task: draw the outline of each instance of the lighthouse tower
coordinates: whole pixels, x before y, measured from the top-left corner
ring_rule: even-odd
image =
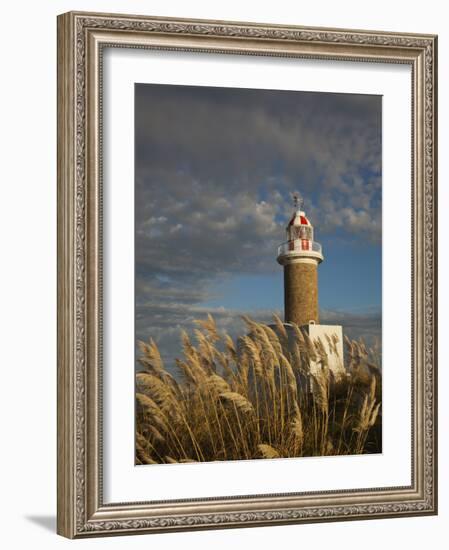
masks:
[[[323,261],[322,246],[314,240],[314,229],[303,210],[303,201],[298,194],[294,194],[294,212],[286,228],[287,236],[287,241],[279,246],[277,260],[284,268],[284,292],[285,322],[303,325],[319,322],[318,293],[318,279],[317,266]]]
[[[288,333],[292,333],[292,323],[299,325],[309,336],[314,342],[319,341],[327,354],[327,363],[329,368],[333,373],[336,380],[345,376],[343,349],[343,328],[339,325],[319,325],[318,288],[318,265],[323,261],[322,246],[314,240],[314,229],[303,210],[303,200],[295,193],[294,198],[294,212],[287,226],[287,241],[279,246],[277,260],[284,268],[284,290],[285,320],[284,325]],[[321,369],[321,362],[313,360],[310,364],[310,371],[315,374]]]

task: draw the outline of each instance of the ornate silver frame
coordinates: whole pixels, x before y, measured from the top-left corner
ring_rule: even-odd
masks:
[[[58,521],[57,533],[72,538],[105,535],[236,527],[437,514],[436,364],[437,340],[437,289],[436,178],[437,36],[429,35],[313,28],[245,23],[70,12],[58,17]],[[409,64],[412,69],[412,173],[414,234],[412,256],[413,301],[412,368],[412,485],[405,487],[383,488],[280,495],[215,498],[201,500],[142,503],[104,504],[102,495],[101,384],[102,365],[101,336],[102,265],[101,260],[101,52],[104,46],[163,49],[256,55],[283,56]]]

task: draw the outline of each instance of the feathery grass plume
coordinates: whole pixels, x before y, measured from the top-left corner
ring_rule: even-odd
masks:
[[[240,338],[243,348],[248,354],[252,362],[253,368],[257,376],[262,379],[269,373],[268,379],[273,380],[274,376],[274,369],[271,357],[269,344],[259,324],[244,316],[243,319],[249,328],[250,330],[249,334]]]
[[[285,325],[279,317],[278,315],[274,314],[273,317],[275,321],[275,324],[279,334],[279,338],[285,346],[286,345],[288,344],[288,334]]]
[[[362,360],[358,344],[355,340],[350,340],[345,334],[345,341],[347,348],[347,356],[348,370],[352,375],[359,374],[361,370],[362,366]]]
[[[241,318],[247,326],[250,331],[257,325],[256,321],[252,320],[249,316],[245,315],[241,315]]]
[[[185,330],[181,330],[181,338],[184,355],[190,364],[194,371],[197,370],[201,371],[203,370],[200,363],[199,358],[199,352],[192,343],[188,334]]]
[[[213,362],[213,354],[211,351],[211,347],[209,347],[210,343],[207,338],[207,335],[202,332],[202,331],[198,329],[194,329],[194,334],[198,344],[197,350],[199,355],[205,356],[209,362]]]
[[[358,423],[354,429],[354,431],[359,432],[364,432],[368,430],[374,423],[376,419],[377,415],[376,409],[377,407],[376,396],[376,380],[374,376],[371,381],[369,392],[365,394],[362,406],[360,410],[359,416]]]
[[[297,456],[300,449],[302,449],[304,442],[304,428],[302,414],[297,402],[295,404],[295,414],[291,422],[291,431],[294,439],[293,448],[293,456]]]
[[[237,361],[237,351],[234,343],[231,337],[227,334],[224,336],[226,348],[231,357],[235,364]]]
[[[213,354],[216,361],[221,368],[225,376],[232,378],[234,372],[231,366],[232,360],[226,352],[222,352],[215,347],[213,349]],[[217,372],[217,369],[214,370]]]
[[[150,417],[152,422],[156,425],[158,429],[162,429],[164,431],[168,431],[168,427],[167,425],[165,416],[160,409],[153,399],[146,395],[138,392],[137,391],[136,396],[137,404],[139,405],[144,416]]]
[[[352,346],[354,361],[358,367],[361,363],[363,355],[358,342],[354,340],[352,343]]]
[[[156,463],[156,462],[152,460],[151,453],[148,449],[152,446],[147,439],[141,433],[137,432],[136,435],[135,449],[136,453],[136,459],[138,459],[139,463],[143,464]]]
[[[257,447],[260,452],[261,456],[268,459],[278,458],[280,457],[279,453],[275,448],[270,445],[266,444],[259,444]]]
[[[371,413],[370,419],[368,423],[369,427],[370,427],[374,426],[379,414],[381,403],[382,402],[378,402],[373,409]]]
[[[292,326],[294,331],[295,338],[300,350],[304,352],[307,351],[307,345],[305,340],[304,333],[296,323],[291,323]]]
[[[326,351],[325,347],[321,339],[319,337],[314,340],[314,344],[317,355],[322,368],[328,368],[329,365],[328,360],[328,355]]]
[[[268,359],[270,366],[268,370],[272,370],[274,364],[278,362],[277,356],[283,352],[282,348],[279,343],[269,337],[268,333],[260,327],[255,336],[255,339],[263,353],[264,357]]]
[[[332,346],[330,346],[330,347],[335,355],[338,355],[338,349],[337,347],[340,341],[338,336],[334,333],[331,337]]]
[[[329,336],[326,333],[326,337],[328,341],[328,347],[330,354],[334,356],[333,358],[339,367],[337,371],[341,373],[337,376],[337,382],[341,383],[341,379],[345,377],[345,367],[343,357],[340,356],[338,346],[340,342],[338,335],[334,333]]]
[[[199,320],[195,320],[194,322],[199,325],[204,329],[206,330],[210,337],[213,341],[217,341],[220,340],[220,335],[219,337],[218,331],[215,320],[214,319],[211,314],[208,314],[207,319]]]
[[[252,339],[248,336],[243,336],[239,338],[243,348],[247,353],[252,362],[254,368],[256,373],[261,377],[263,377],[264,373],[262,366],[262,363],[258,347]]]
[[[253,322],[251,326],[250,338],[254,341],[260,343],[262,349],[273,350],[273,347],[269,338],[267,334],[262,327],[262,325],[257,323]]]
[[[292,367],[294,371],[297,370],[301,371],[303,370],[302,365],[302,355],[298,345],[296,341],[294,341],[291,345],[291,361]]]
[[[347,336],[348,335],[344,335],[344,340],[347,347],[347,353],[352,357],[354,353],[353,341],[350,340]]]
[[[372,377],[369,391],[365,394],[358,418],[358,421],[353,429],[356,434],[357,432],[356,449],[360,454],[364,448],[369,431],[374,425],[377,419],[381,404],[376,401],[376,378]]]
[[[333,337],[335,336],[333,333],[332,337],[330,336],[326,333],[325,336],[328,346],[329,353],[332,354],[330,355],[336,354],[337,350],[336,349],[336,342],[335,344]]]
[[[227,391],[219,394],[220,399],[225,402],[231,403],[235,406],[237,410],[247,414],[254,413],[254,408],[250,401],[240,394],[235,392]]]
[[[282,345],[279,338],[277,334],[271,327],[267,325],[261,324],[261,327],[267,336],[271,346],[274,350],[276,354],[282,353],[283,351]]]
[[[201,361],[202,357],[201,353],[192,343],[186,331],[181,332],[182,343],[188,369],[185,369],[183,365],[179,365],[185,372],[188,376],[192,377],[192,380],[195,384],[204,382],[205,377],[209,375],[212,371],[210,365],[204,364],[207,362]]]
[[[317,352],[314,344],[307,331],[303,331],[303,335],[306,347],[306,352],[308,356],[311,361],[316,361],[318,357],[317,356]]]
[[[171,385],[168,384],[156,376],[147,372],[141,372],[136,374],[136,378],[137,386],[141,392],[147,395],[151,395],[161,410],[161,411],[166,412],[169,408],[174,412],[179,412],[179,403]]]
[[[240,394],[232,391],[219,394],[220,402],[233,408],[235,414],[234,416],[236,425],[234,430],[227,415],[225,415],[226,421],[228,425],[229,432],[232,438],[237,452],[241,452],[243,458],[250,458],[251,454],[248,442],[248,434],[247,429],[249,416],[253,417],[254,413],[254,409],[250,401]],[[246,418],[241,418],[241,414]]]
[[[238,337],[238,357],[235,368],[235,375],[231,378],[233,383],[231,384],[234,388],[241,387],[245,392],[248,387],[248,381],[249,373],[252,362],[250,355],[245,348],[244,337]]]
[[[149,338],[149,344],[139,340],[138,345],[140,351],[142,355],[138,360],[142,367],[146,370],[152,372],[157,375],[161,376],[165,376],[167,374],[164,368],[164,365],[157,346],[153,339]]]
[[[137,392],[136,395],[137,402],[140,406],[144,414],[151,416],[161,417],[163,422],[163,416],[158,406],[153,399],[146,395],[139,392]]]
[[[329,380],[326,371],[318,369],[315,373],[311,375],[313,382],[312,389],[314,400],[318,406],[319,409],[323,415],[327,416],[329,411],[329,398],[328,400]]]
[[[220,376],[216,374],[212,374],[207,378],[206,383],[208,388],[218,394],[222,393],[226,393],[231,391],[228,383],[225,379]]]
[[[278,363],[278,354],[275,350],[266,332],[258,324],[252,336],[252,339],[258,351],[262,367],[262,376],[264,376],[271,387],[273,392],[275,383],[275,367]],[[282,351],[278,352],[282,354]]]
[[[157,464],[157,460],[156,462],[145,450],[139,443],[136,443],[136,462],[139,464]]]
[[[165,443],[165,438],[157,428],[153,425],[149,425],[147,428],[147,433],[149,437],[149,441],[152,445],[154,444],[161,443]]]
[[[145,449],[147,447],[148,443],[146,439],[141,433],[137,432],[136,435],[136,444],[140,445],[141,447]]]
[[[362,338],[359,338],[358,342],[359,352],[362,358],[366,359],[368,356],[368,352],[365,345],[364,340],[363,342]]]
[[[304,335],[305,333],[296,323],[292,323],[294,334],[294,346],[292,352],[293,357],[294,355],[294,366],[301,374],[307,378],[310,378],[311,366],[312,359],[311,359]]]
[[[284,369],[286,376],[288,387],[295,399],[296,399],[298,391],[296,378],[291,364],[289,360],[282,354],[280,354],[279,357],[280,364],[280,368]]]
[[[198,330],[195,330],[195,335],[198,342],[198,358],[203,367],[204,370],[210,372],[215,372],[216,370],[215,358],[219,352],[202,332]]]
[[[191,369],[190,363],[176,359],[175,361],[179,371],[181,372],[184,377],[185,381],[188,383],[196,384],[197,382],[197,376],[192,368]]]

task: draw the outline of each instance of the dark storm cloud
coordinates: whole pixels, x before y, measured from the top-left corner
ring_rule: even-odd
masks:
[[[381,231],[381,117],[379,97],[332,94],[138,84],[135,93],[136,241],[136,330],[139,338],[159,334],[160,340],[169,342],[197,314],[202,314],[200,305],[210,298],[210,286],[217,278],[232,274],[272,272],[278,268],[274,259],[277,245],[283,240],[285,221],[291,213],[290,191],[300,189],[306,198],[306,209],[312,221],[319,220],[319,234],[371,243],[379,242]],[[223,309],[216,312],[222,325],[235,323],[237,315]]]
[[[280,164],[285,175],[294,180],[299,178],[306,191],[314,187],[317,176],[327,176],[324,185],[331,187],[340,186],[339,178],[356,174],[361,165],[378,173],[380,168],[379,143],[379,98],[371,96],[352,96],[341,94],[328,94],[210,88],[141,85],[136,87],[137,127],[137,158],[144,161],[151,170],[160,168],[167,173],[167,167],[183,169],[203,181],[208,179],[221,180],[232,189],[240,189],[242,183],[263,184],[270,174],[278,175]]]
[[[321,235],[339,230],[348,235],[375,241],[380,237],[380,114],[378,97],[329,94],[169,86],[137,85],[136,90],[136,208],[138,265],[155,267],[155,259],[162,270],[172,270],[173,245],[183,239],[182,252],[176,267],[202,272],[205,267],[221,271],[223,265],[230,271],[241,271],[245,264],[253,269],[266,269],[266,252],[279,240],[286,217],[290,214],[289,192],[299,187],[307,198],[308,214],[319,221]]]

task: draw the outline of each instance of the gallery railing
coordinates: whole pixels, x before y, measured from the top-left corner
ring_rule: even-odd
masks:
[[[278,256],[292,252],[301,251],[308,252],[312,251],[317,253],[322,254],[322,248],[321,244],[315,241],[309,241],[298,239],[297,240],[284,242],[278,248]]]

